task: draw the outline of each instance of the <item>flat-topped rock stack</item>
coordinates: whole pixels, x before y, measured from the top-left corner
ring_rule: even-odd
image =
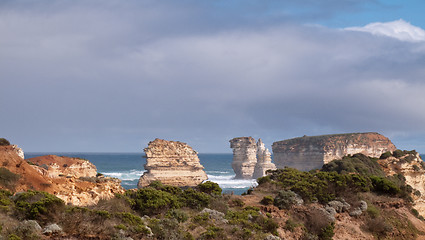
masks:
[[[257,143],[257,162],[255,166],[254,172],[252,177],[256,179],[265,176],[267,170],[275,170],[276,168],[275,164],[272,163],[271,154],[270,152],[265,146],[261,139],[259,139]]]
[[[236,175],[235,178],[238,179],[249,179],[258,178],[264,176],[266,171],[270,169],[276,169],[275,165],[271,161],[271,155],[268,149],[266,149],[263,142],[259,139],[257,144],[254,138],[250,137],[238,137],[230,140],[230,146],[233,150],[233,158],[232,167]]]
[[[147,186],[153,181],[158,180],[167,185],[178,186],[195,186],[201,183],[208,178],[203,166],[201,164],[196,152],[190,146],[185,143],[174,141],[168,141],[160,139],[156,139],[153,141],[149,142],[148,147],[144,149],[147,159],[144,167],[148,171],[143,174],[139,180],[138,185],[139,188]]]
[[[304,171],[321,168],[325,164],[336,159],[341,159],[344,155],[361,153],[367,156],[374,157],[380,157],[381,154],[388,151],[393,151],[397,149],[390,140],[384,136],[377,133],[349,133],[347,134],[340,134],[316,136],[307,136],[280,141],[273,143],[272,148],[274,156],[274,161],[277,168],[291,167]]]

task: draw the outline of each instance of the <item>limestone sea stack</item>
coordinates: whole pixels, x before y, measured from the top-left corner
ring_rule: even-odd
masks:
[[[233,158],[232,167],[236,175],[235,178],[238,179],[252,179],[255,167],[257,163],[257,146],[254,138],[250,137],[237,137],[239,138],[234,138],[230,140],[230,146],[233,150]]]
[[[147,186],[153,181],[158,180],[167,185],[178,186],[195,186],[208,179],[207,175],[203,169],[205,168],[201,164],[196,152],[190,146],[185,143],[174,141],[169,141],[160,139],[156,139],[153,141],[149,142],[148,147],[144,149],[146,156],[146,163],[144,167],[147,171],[139,178],[138,187],[141,188]]]
[[[275,164],[272,163],[271,154],[268,149],[266,149],[264,144],[260,138],[257,143],[257,162],[255,166],[254,172],[252,177],[255,179],[265,176],[267,170],[275,170],[276,168]]]
[[[344,155],[360,153],[370,157],[380,157],[381,154],[388,151],[393,151],[397,149],[390,140],[384,136],[377,133],[370,132],[372,133],[356,133],[340,134],[316,136],[307,136],[285,140],[273,143],[272,148],[274,156],[274,161],[277,168],[291,167],[304,171],[321,168],[325,164],[336,159],[341,159]]]

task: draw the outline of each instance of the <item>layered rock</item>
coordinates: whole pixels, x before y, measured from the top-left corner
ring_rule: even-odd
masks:
[[[31,163],[41,167],[40,171],[42,174],[52,178],[56,178],[65,176],[68,177],[73,177],[77,178],[82,177],[96,177],[97,173],[97,169],[96,166],[87,160],[79,158],[61,157],[53,155],[48,155],[27,159],[27,161]]]
[[[230,140],[230,146],[233,150],[233,158],[232,167],[236,175],[235,178],[238,179],[252,179],[256,164],[257,164],[257,146],[254,138],[250,137],[237,137],[239,138],[234,138]]]
[[[60,165],[63,171],[55,170],[55,174],[50,173],[46,169],[47,164],[39,166],[31,162],[30,164],[20,157],[13,146],[0,146],[0,165],[12,172],[21,176],[10,190],[17,192],[29,190],[33,190],[44,191],[55,195],[63,200],[68,204],[83,206],[96,204],[101,199],[106,199],[113,198],[115,194],[124,192],[119,179],[104,177],[99,177],[93,176],[92,170],[96,168],[87,161],[88,164],[75,165],[82,167],[77,171],[78,168],[65,169],[64,165],[71,166],[76,163],[72,158],[53,156],[40,157],[40,163],[53,160],[57,161],[52,166]],[[82,166],[88,166],[89,170],[85,171]],[[87,175],[83,174],[86,171]],[[54,177],[49,177],[53,174]]]
[[[315,136],[308,137],[308,136],[281,141],[273,143],[272,148],[274,156],[274,161],[277,168],[292,167],[304,171],[321,168],[325,164],[336,159],[341,159],[344,155],[361,153],[367,156],[374,157],[378,157],[383,153],[387,151],[393,151],[397,149],[390,140],[384,136],[377,133],[350,133],[348,134],[342,134]]]
[[[266,149],[264,144],[260,138],[257,143],[257,162],[255,166],[254,172],[252,177],[256,179],[265,176],[267,170],[275,170],[276,168],[275,164],[272,163],[271,154],[268,149]]]
[[[392,176],[395,174],[402,174],[406,180],[406,184],[411,186],[413,190],[411,197],[413,198],[414,202],[414,208],[423,216],[425,216],[425,164],[418,154],[414,151],[405,152],[405,151],[402,156],[398,157],[391,156],[385,159],[378,160],[378,162],[388,176]]]
[[[153,181],[158,180],[167,185],[178,186],[195,186],[208,179],[207,175],[203,169],[205,168],[201,164],[196,152],[189,146],[185,143],[174,141],[168,141],[160,139],[156,139],[153,141],[149,142],[148,147],[144,149],[146,156],[146,163],[144,167],[148,171],[143,174],[139,180],[138,185],[139,188],[147,186]]]

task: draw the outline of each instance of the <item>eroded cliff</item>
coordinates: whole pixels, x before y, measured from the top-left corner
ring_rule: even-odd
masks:
[[[255,166],[254,172],[252,177],[255,179],[265,176],[267,170],[275,170],[276,168],[275,164],[272,163],[271,154],[267,148],[265,148],[265,146],[261,139],[259,139],[257,143],[257,162]]]
[[[144,167],[148,171],[143,174],[139,180],[138,185],[139,188],[149,185],[153,181],[158,180],[165,184],[175,186],[196,186],[208,178],[203,166],[201,164],[196,152],[190,146],[185,143],[174,141],[169,141],[160,139],[156,139],[153,141],[149,142],[148,147],[144,149],[146,156],[146,163]]]
[[[114,197],[116,193],[122,193],[124,192],[119,179],[93,175],[93,168],[96,169],[91,163],[85,160],[79,160],[65,157],[51,156],[44,156],[32,160],[35,162],[28,162],[20,157],[13,146],[0,146],[0,166],[13,173],[18,175],[18,179],[7,188],[16,192],[31,190],[35,190],[44,191],[55,195],[63,200],[68,204],[83,206],[96,204],[101,199],[108,199]],[[52,166],[61,166],[50,172],[47,169],[49,165]],[[36,162],[43,163],[39,167]],[[84,169],[85,165],[89,169]],[[69,169],[68,166],[74,166]]]
[[[367,156],[374,157],[378,157],[384,152],[397,150],[396,148],[390,140],[384,136],[377,133],[351,133],[347,134],[340,134],[316,136],[306,136],[277,142],[273,143],[272,148],[274,156],[274,161],[277,168],[290,167],[305,171],[322,168],[322,165],[336,159],[340,159],[344,156],[350,154],[361,153]]]

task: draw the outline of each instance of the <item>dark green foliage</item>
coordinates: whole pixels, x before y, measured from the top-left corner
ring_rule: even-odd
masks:
[[[10,143],[7,139],[3,138],[0,138],[0,146],[9,146],[10,144]]]
[[[205,183],[202,183],[198,185],[199,190],[202,192],[212,195],[221,195],[222,191],[218,184],[210,181],[206,181]]]
[[[398,158],[402,157],[406,154],[401,150],[398,149],[394,151],[392,155],[397,158]]]
[[[22,239],[18,236],[14,234],[12,234],[8,235],[8,238],[6,239],[11,240],[20,240]]]
[[[387,151],[388,152],[383,152],[385,153],[381,154],[380,159],[386,159],[392,156],[391,152]]]
[[[271,179],[286,190],[291,190],[301,196],[306,201],[315,201],[317,200],[323,203],[329,202],[339,195],[347,191],[354,192],[365,191],[369,191],[371,184],[368,178],[360,175],[352,174],[339,174],[336,172],[303,172],[290,168],[274,170],[271,174]]]
[[[413,165],[414,172],[415,171],[420,171],[420,169],[417,165]]]
[[[260,203],[264,205],[269,205],[273,204],[274,200],[272,196],[267,196],[263,197],[263,198]]]
[[[379,216],[380,214],[380,209],[375,206],[371,204],[368,204],[367,211],[368,215],[372,218],[375,218]]]
[[[270,176],[266,175],[268,176],[261,177],[257,179],[258,184],[261,185],[266,183],[271,182],[271,180]]]
[[[142,215],[146,214],[150,215],[159,213],[167,210],[173,208],[180,207],[177,196],[170,193],[152,188],[148,186],[147,188],[143,188],[136,191],[135,192],[131,191],[127,191],[125,194],[129,199],[130,204],[133,209],[137,211]]]
[[[0,186],[4,186],[3,187],[8,189],[14,191],[15,187],[17,183],[20,178],[20,175],[14,173],[3,167],[0,167]]]
[[[296,222],[291,219],[288,219],[285,223],[284,229],[289,231],[292,232],[294,231],[297,226]]]
[[[187,235],[181,230],[178,222],[174,219],[164,218],[166,219],[154,219],[150,222],[149,226],[154,234],[155,238],[159,240],[178,239],[186,239]]]
[[[244,209],[239,211],[235,211],[229,210],[226,214],[225,218],[229,220],[229,223],[235,225],[239,225],[245,228],[262,231],[265,232],[269,232],[273,234],[277,234],[278,225],[275,221],[260,214],[259,208],[253,207],[248,207]]]
[[[371,176],[370,179],[371,179],[374,191],[380,193],[392,195],[396,195],[396,194],[400,193],[401,190],[400,189],[394,182],[387,179],[383,177],[373,176]]]
[[[30,219],[34,219],[42,222],[53,221],[58,217],[59,213],[63,212],[65,205],[63,201],[55,196],[51,194],[44,192],[34,191],[28,190],[30,191],[20,193],[15,195],[14,198],[15,207],[18,212],[23,218]]]
[[[335,226],[333,222],[323,228],[322,229],[321,233],[318,235],[320,240],[332,240],[332,239],[334,235],[334,230]]]
[[[322,167],[322,171],[330,172],[334,171],[341,174],[352,173],[356,173],[367,176],[371,175],[380,176],[385,176],[385,174],[380,166],[377,162],[377,159],[371,158],[359,153],[352,156],[346,156],[341,159],[343,160],[335,160],[330,162]]]
[[[208,206],[210,202],[211,198],[208,194],[201,192],[199,192],[191,188],[187,188],[183,193],[180,199],[185,204],[183,205],[191,208],[200,209]]]
[[[224,239],[225,237],[226,236],[222,234],[223,230],[224,229],[215,226],[211,226],[207,228],[207,231],[201,234],[200,239]]]
[[[123,212],[121,213],[117,213],[116,216],[118,217],[126,223],[133,226],[142,225],[143,225],[142,219],[140,217],[128,212]]]

